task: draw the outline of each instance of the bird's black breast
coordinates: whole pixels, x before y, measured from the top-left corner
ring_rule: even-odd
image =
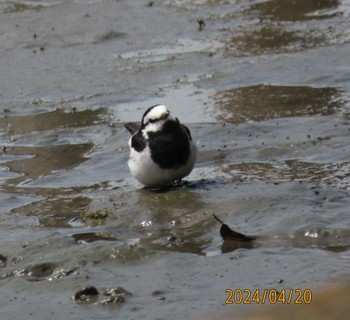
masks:
[[[146,146],[146,140],[143,135],[141,131],[138,131],[137,133],[132,136],[131,141],[131,147],[135,149],[138,152],[140,152],[144,150]]]
[[[177,121],[167,121],[161,131],[157,132],[152,132],[148,133],[149,139],[149,145],[151,152],[151,157],[160,167],[164,169],[177,168],[183,165],[185,165],[190,155],[190,139],[191,139],[188,128],[182,125]]]

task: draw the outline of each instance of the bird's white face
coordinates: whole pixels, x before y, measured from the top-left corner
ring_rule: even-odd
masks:
[[[142,124],[144,127],[144,131],[147,132],[156,132],[161,130],[164,124],[168,119],[172,119],[173,118],[167,108],[163,105],[158,105],[154,107],[151,110],[145,114],[142,120]]]

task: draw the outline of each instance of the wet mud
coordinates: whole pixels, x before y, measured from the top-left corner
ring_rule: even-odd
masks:
[[[348,68],[350,3],[346,1],[108,1],[5,1],[0,4],[0,154],[0,301],[1,319],[83,319],[110,318],[116,315],[126,319],[192,318],[225,312],[235,317],[255,306],[226,305],[227,289],[309,289],[316,293],[319,287],[347,281],[350,241],[350,149],[349,72]],[[150,190],[142,187],[130,174],[127,167],[129,134],[124,127],[124,123],[140,121],[145,108],[163,102],[190,130],[199,150],[197,166],[183,184],[167,190]]]

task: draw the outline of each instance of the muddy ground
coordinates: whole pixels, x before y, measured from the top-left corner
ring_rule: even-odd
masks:
[[[106,0],[4,1],[0,4],[0,228],[0,301],[1,319],[111,319],[117,316],[126,319],[183,319],[224,312],[235,316],[255,309],[259,303],[225,303],[229,290],[310,290],[316,294],[318,288],[349,280],[350,238],[350,146],[350,73],[349,64],[350,42],[350,1],[273,0],[269,1],[116,1]],[[199,149],[198,164],[182,186],[165,192],[146,191],[130,174],[127,167],[129,134],[123,127],[124,122],[139,121],[145,109],[156,103],[165,103],[177,117],[189,126]],[[214,213],[236,231],[258,237],[251,247],[222,241]],[[81,289],[93,286],[92,296],[81,303]]]

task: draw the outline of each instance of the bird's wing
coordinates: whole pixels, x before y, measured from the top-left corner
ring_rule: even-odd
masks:
[[[188,127],[182,124],[181,123],[181,127],[184,129],[188,136],[191,141],[192,139],[191,133]]]

